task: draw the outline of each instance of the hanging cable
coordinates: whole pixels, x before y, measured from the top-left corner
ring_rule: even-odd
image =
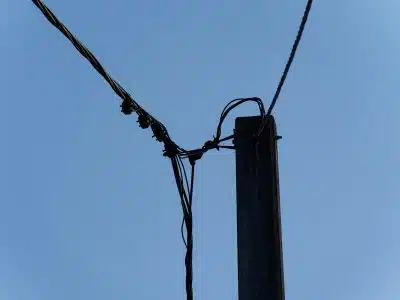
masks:
[[[154,135],[159,142],[169,138],[169,136],[165,126],[153,116],[143,109],[121,85],[108,74],[102,65],[89,49],[74,36],[71,32],[55,15],[42,1],[38,0],[31,0],[43,14],[51,24],[59,30],[74,46],[78,50],[82,56],[86,58],[96,71],[102,76],[115,92],[123,101],[121,105],[121,111],[125,114],[130,114],[135,111],[138,115],[138,122],[141,128],[146,128],[152,125],[152,129],[155,128],[158,130]]]
[[[265,115],[261,99],[257,98],[243,98],[232,100],[223,110],[220,121],[218,125],[216,134],[212,140],[206,142],[201,149],[197,149],[188,151],[177,145],[172,141],[166,128],[163,124],[140,106],[122,86],[109,75],[101,64],[88,48],[75,37],[71,32],[55,15],[41,0],[31,0],[39,9],[51,24],[57,28],[74,46],[80,53],[84,57],[85,57],[98,73],[102,76],[115,92],[123,101],[121,105],[122,112],[125,114],[130,114],[135,111],[138,115],[138,122],[141,128],[146,128],[150,127],[153,132],[153,137],[158,141],[164,143],[164,156],[171,157],[176,154],[183,158],[193,157],[196,156],[200,158],[206,152],[213,149],[220,149],[219,145],[221,136],[221,128],[225,118],[231,110],[242,103],[249,101],[254,101],[259,103],[261,115]],[[231,149],[231,146],[221,146],[221,148],[227,149]]]
[[[195,162],[191,163],[192,167],[191,173],[190,186],[189,186],[186,173],[185,167],[183,162],[180,157],[176,156],[176,157],[171,158],[172,166],[181,201],[182,208],[183,214],[183,221],[181,227],[181,232],[183,240],[185,244],[186,249],[185,260],[186,278],[185,283],[186,290],[187,300],[193,300],[193,267],[192,263],[193,259],[193,229],[192,206],[193,195],[194,179],[194,163]],[[186,226],[186,239],[183,232],[183,227],[184,223]],[[186,182],[186,186],[187,190],[185,190],[184,181]]]
[[[121,110],[124,114],[128,115],[134,112],[138,115],[138,122],[140,127],[144,129],[149,128],[152,130],[154,139],[164,144],[163,155],[170,158],[174,176],[180,199],[182,209],[183,217],[181,225],[181,235],[186,248],[185,262],[186,276],[186,288],[187,300],[193,300],[193,223],[192,210],[195,167],[195,163],[208,151],[214,149],[218,150],[223,149],[235,149],[235,146],[221,145],[221,143],[233,139],[234,135],[221,138],[223,123],[231,111],[240,105],[247,102],[255,102],[258,106],[262,121],[257,136],[259,137],[265,125],[266,116],[270,115],[278,98],[288,73],[293,60],[305,26],[312,3],[312,0],[308,1],[302,21],[288,61],[286,65],[277,89],[266,114],[262,100],[256,97],[248,98],[240,98],[230,101],[223,109],[217,127],[216,132],[212,139],[204,143],[201,148],[188,151],[176,144],[170,137],[166,128],[163,124],[142,108],[120,84],[111,77],[90,50],[78,40],[42,1],[38,0],[32,0],[49,22],[59,30],[89,62],[93,67],[106,81],[118,96],[122,99]],[[189,159],[191,167],[190,184],[187,174],[183,159]],[[184,231],[184,226],[186,229],[186,237]]]

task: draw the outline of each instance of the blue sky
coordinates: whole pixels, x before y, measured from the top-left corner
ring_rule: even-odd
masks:
[[[119,109],[120,101],[108,86],[57,30],[50,25],[30,1],[2,0],[0,4],[0,36],[1,93],[0,128],[2,143],[0,154],[0,299],[14,300],[127,299],[184,299],[184,248],[180,235],[181,210],[169,163],[161,154],[162,147],[153,140],[149,131],[140,130],[132,117],[121,116]],[[393,0],[371,1],[316,1],[294,64],[274,113],[282,139],[279,145],[280,181],[283,228],[286,299],[363,300],[375,299],[399,300],[400,204],[399,199],[400,161],[399,125],[398,56],[400,49],[398,12],[400,4]],[[147,109],[167,126],[174,140],[186,148],[197,148],[213,135],[222,106],[235,97],[259,96],[269,104],[296,32],[306,1],[135,1],[121,0],[107,1],[49,0],[45,2],[95,54],[115,78]],[[237,299],[235,177],[234,152],[207,153],[198,165],[194,204],[195,238],[195,299]],[[226,134],[232,133],[234,117],[257,114],[256,108],[250,105],[237,110],[223,127]]]

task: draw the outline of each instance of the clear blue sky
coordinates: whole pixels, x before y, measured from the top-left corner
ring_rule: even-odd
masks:
[[[140,299],[184,299],[184,248],[180,234],[181,210],[169,163],[161,154],[162,147],[136,125],[136,118],[121,116],[118,97],[56,29],[52,27],[30,1],[1,0],[0,7],[0,87],[1,95],[0,128],[2,144],[0,150],[0,300]],[[285,275],[287,299],[350,300],[398,300],[400,296],[398,281],[400,266],[400,192],[399,125],[399,2],[394,0],[370,1],[315,1],[295,63],[274,113],[280,135],[279,152]],[[138,1],[118,0],[110,1],[46,0],[47,4],[95,54],[109,71],[142,105],[166,124],[173,138],[186,148],[198,147],[213,135],[222,106],[235,97],[258,96],[269,104],[296,32],[306,1],[181,1]],[[194,205],[195,231],[195,299],[237,299],[235,177],[235,161],[233,152],[208,153],[198,165]],[[257,114],[256,108],[250,105],[237,110],[223,127],[226,134],[232,133],[234,117]]]

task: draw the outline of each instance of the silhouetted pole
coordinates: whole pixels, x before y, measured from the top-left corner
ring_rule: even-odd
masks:
[[[256,154],[255,145],[253,137],[260,125],[261,117],[241,117],[236,119],[235,128],[236,170],[237,198],[237,225],[239,300],[284,300],[284,285],[281,232],[277,152],[277,136],[274,118],[270,116],[259,142],[258,155]]]

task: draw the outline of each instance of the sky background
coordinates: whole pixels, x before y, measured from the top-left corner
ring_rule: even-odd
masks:
[[[180,234],[181,209],[169,161],[162,156],[162,146],[151,139],[151,132],[138,129],[135,117],[121,116],[118,97],[73,47],[41,14],[31,1],[0,0],[0,91],[1,95],[0,124],[0,300],[135,299],[184,299],[184,248]],[[400,2],[393,0],[369,1],[315,1],[294,65],[274,112],[280,136],[279,157],[286,299],[350,300],[359,299],[399,300],[400,296],[400,217],[399,100]],[[156,0],[148,1],[116,0],[112,1],[48,0],[46,4],[94,53],[114,77],[150,112],[163,122],[176,142],[186,148],[198,148],[214,134],[220,112],[228,101],[237,97],[259,96],[269,104],[291,47],[306,1],[210,1]],[[232,151],[210,152],[198,163],[194,202],[195,242],[194,265],[195,299],[237,299],[235,157]],[[231,135],[235,117],[257,114],[256,106],[248,104],[235,111],[224,126],[224,135]]]

